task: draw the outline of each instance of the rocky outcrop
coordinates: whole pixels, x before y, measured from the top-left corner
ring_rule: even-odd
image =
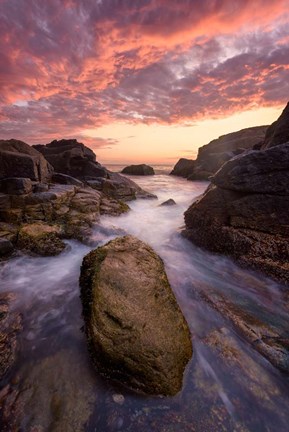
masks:
[[[137,165],[132,165],[125,167],[122,171],[123,174],[133,175],[142,176],[154,175],[155,174],[154,170],[151,166],[144,164],[141,164]]]
[[[43,153],[48,155],[49,160],[53,163],[57,170],[61,169],[65,172],[53,172],[53,168],[37,150],[20,141],[0,141],[0,174],[7,177],[0,178],[0,257],[7,257],[13,250],[13,246],[34,254],[47,255],[53,255],[61,252],[64,248],[63,238],[75,238],[82,241],[88,240],[92,232],[92,228],[99,220],[100,214],[108,214],[116,216],[129,211],[129,207],[123,202],[139,198],[157,198],[153,195],[143,190],[131,180],[119,174],[110,172],[96,162],[94,153],[89,149],[75,140],[68,140],[54,141],[49,145],[40,147]],[[7,159],[9,155],[13,156],[11,160]],[[72,174],[76,175],[80,178],[74,178]]]
[[[106,169],[99,164],[96,160],[96,156],[93,151],[75,139],[64,139],[60,140],[55,140],[46,145],[35,145],[34,148],[44,155],[46,160],[52,165],[56,172],[64,174],[81,179],[85,178],[86,176],[97,177],[106,177],[107,175]]]
[[[259,126],[257,127],[247,128],[242,130],[224,135],[199,148],[198,155],[196,160],[182,159],[177,163],[171,174],[174,175],[179,175],[186,178],[189,180],[208,180],[210,176],[214,175],[221,166],[235,156],[241,154],[246,150],[262,146],[268,126]]]
[[[15,177],[24,178],[39,182],[44,182],[49,181],[53,171],[52,167],[40,153],[30,146],[22,141],[12,139],[10,140],[0,140],[0,179]]]
[[[184,233],[193,242],[214,252],[230,255],[243,265],[260,270],[278,280],[289,283],[289,212],[289,191],[288,187],[289,173],[289,143],[259,151],[252,151],[234,158],[225,164],[212,179],[214,186],[209,187],[204,196],[190,207],[185,214],[186,229]]]
[[[151,394],[174,395],[181,389],[184,369],[192,354],[192,350],[189,330],[171,289],[161,260],[148,245],[131,236],[114,239],[106,245],[91,252],[84,258],[81,270],[80,282],[86,333],[92,359],[99,371],[110,377],[121,381],[136,390]]]
[[[275,122],[268,128],[262,148],[264,149],[267,148],[282,144],[289,141],[289,101],[286,106],[281,115],[276,122]]]
[[[83,144],[74,139],[70,140],[55,140],[46,145],[37,145],[33,147],[41,152],[54,168],[56,172],[52,177],[52,181],[56,183],[67,184],[72,184],[78,186],[80,181],[94,189],[98,190],[107,196],[117,200],[128,201],[140,198],[156,198],[154,195],[147,192],[142,189],[135,183],[131,180],[119,174],[111,172],[97,162],[94,152]]]

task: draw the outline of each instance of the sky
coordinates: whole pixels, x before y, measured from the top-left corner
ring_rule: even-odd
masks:
[[[101,163],[168,163],[173,165],[180,157],[196,158],[198,147],[221,135],[247,127],[273,123],[289,100],[289,0],[48,0],[0,0],[0,139],[19,138],[30,144],[43,143],[62,138],[76,138],[93,149]]]

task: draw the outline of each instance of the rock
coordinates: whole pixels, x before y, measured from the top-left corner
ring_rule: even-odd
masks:
[[[272,147],[277,146],[286,142],[289,142],[289,101],[286,106],[281,115],[276,122],[275,122],[268,128],[262,148],[264,149]]]
[[[0,257],[6,256],[12,253],[14,249],[13,244],[8,239],[2,238],[0,236]]]
[[[97,394],[95,390],[96,385],[95,379],[82,355],[74,349],[59,351],[55,354],[45,358],[36,359],[32,363],[24,364],[20,370],[18,378],[19,384],[15,390],[11,389],[4,402],[2,412],[2,421],[5,425],[3,431],[18,431],[23,430],[31,432],[42,432],[46,431],[61,432],[83,432],[97,403]]]
[[[138,165],[132,165],[125,167],[122,171],[123,174],[134,175],[142,176],[153,175],[155,174],[154,170],[152,167],[145,164],[142,164]]]
[[[34,183],[33,186],[33,192],[36,193],[47,192],[49,189],[49,185],[45,183]]]
[[[285,195],[289,195],[289,143],[262,150],[256,151],[249,151],[248,153],[234,157],[219,170],[211,180],[214,184],[224,189],[239,191],[246,193],[255,193],[268,194]]]
[[[27,194],[31,192],[32,192],[32,183],[30,179],[28,178],[6,178],[1,180],[0,181],[0,191],[6,194],[17,195]]]
[[[125,203],[123,201],[117,200],[107,197],[106,198],[105,196],[101,198],[100,207],[100,214],[103,215],[118,216],[127,212],[130,211],[130,207]]]
[[[288,214],[289,202],[289,142],[281,145],[270,147],[264,150],[256,151],[249,151],[235,157],[222,166],[212,179],[214,186],[209,187],[203,197],[192,204],[185,214],[186,229],[184,235],[198,245],[211,251],[231,256],[238,261],[241,265],[262,271],[271,277],[286,284],[289,284],[289,218]]]
[[[132,388],[150,394],[174,395],[181,390],[184,369],[192,354],[190,334],[187,324],[181,312],[168,282],[163,263],[150,247],[132,236],[118,238],[91,252],[84,258],[81,270],[80,283],[86,333],[92,360],[100,372],[114,379],[118,379]]]
[[[28,178],[35,181],[44,182],[48,181],[52,175],[53,169],[49,163],[45,159],[36,149],[21,141],[12,139],[10,140],[0,140],[0,179],[10,177]]]
[[[116,199],[125,201],[129,201],[137,199],[157,199],[156,195],[153,194],[146,191],[141,188],[134,182],[130,179],[117,173],[109,172],[109,179],[105,180],[102,185],[102,190],[104,194],[111,197]]]
[[[83,187],[85,185],[81,181],[75,178],[65,174],[58,173],[54,173],[51,180],[52,180],[52,182],[61,184],[72,185],[79,187]]]
[[[0,381],[4,378],[7,373],[11,368],[15,362],[17,356],[18,346],[18,341],[17,337],[18,333],[22,330],[22,319],[21,315],[17,312],[12,311],[13,302],[15,301],[15,296],[11,293],[0,293]]]
[[[54,168],[56,172],[68,175],[81,180],[84,176],[101,177],[107,177],[107,170],[97,162],[94,152],[83,144],[78,142],[76,139],[63,139],[59,141],[55,140],[46,145],[38,145],[34,146],[48,161]]]
[[[161,204],[159,205],[162,206],[172,206],[176,205],[176,203],[173,199],[169,199],[165,201]]]
[[[41,255],[45,256],[56,255],[60,254],[66,247],[64,242],[60,239],[61,231],[59,227],[45,224],[40,222],[38,223],[28,224],[22,226],[19,232],[17,245],[20,249]]]
[[[191,175],[194,171],[195,164],[195,160],[185,159],[186,158],[181,158],[174,167],[170,175],[173,175],[182,177],[186,178]]]

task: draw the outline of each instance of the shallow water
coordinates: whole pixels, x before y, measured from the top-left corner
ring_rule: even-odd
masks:
[[[186,370],[182,392],[173,398],[153,398],[136,395],[111,382],[107,382],[99,377],[90,364],[83,335],[78,280],[81,261],[90,248],[77,242],[68,242],[70,249],[55,258],[30,258],[25,256],[14,259],[0,266],[1,291],[17,291],[19,300],[16,307],[24,311],[24,331],[22,336],[20,358],[10,377],[18,376],[13,385],[25,392],[25,384],[37,380],[41,390],[33,391],[36,395],[41,394],[36,404],[32,396],[27,403],[34,406],[22,422],[23,430],[34,419],[42,416],[41,409],[51,410],[51,415],[44,425],[44,430],[52,430],[54,411],[46,405],[49,391],[53,394],[59,390],[52,387],[51,369],[62,367],[55,385],[61,387],[61,398],[69,426],[63,430],[83,430],[87,432],[128,431],[140,432],[191,431],[210,432],[219,431],[288,432],[289,416],[289,393],[288,378],[278,371],[247,342],[238,334],[233,326],[203,300],[202,293],[220,294],[266,322],[288,332],[289,312],[284,297],[284,288],[258,274],[241,269],[229,259],[207,253],[195,247],[180,235],[180,229],[183,224],[183,214],[193,200],[203,192],[207,185],[203,182],[192,182],[165,175],[157,175],[153,177],[138,177],[133,179],[144,189],[157,194],[159,200],[140,200],[130,203],[131,212],[118,218],[108,217],[102,218],[102,226],[95,231],[93,238],[95,244],[103,244],[123,232],[135,235],[152,246],[164,261],[170,282],[191,329],[194,351],[193,358]],[[69,416],[82,416],[77,412],[71,415],[69,407],[78,404],[80,400],[88,401],[81,413],[89,408],[90,418],[76,424]],[[172,197],[178,205],[160,208],[160,203]],[[71,387],[64,386],[60,377],[70,382]],[[125,398],[118,398],[115,394],[120,394]]]

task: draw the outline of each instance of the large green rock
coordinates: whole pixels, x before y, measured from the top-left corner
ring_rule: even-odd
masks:
[[[181,390],[184,368],[193,354],[189,329],[169,284],[162,261],[149,246],[132,236],[125,236],[114,240],[90,253],[84,258],[81,270],[80,282],[86,333],[92,358],[99,371],[110,377],[121,381],[136,390],[150,394],[174,395]]]

